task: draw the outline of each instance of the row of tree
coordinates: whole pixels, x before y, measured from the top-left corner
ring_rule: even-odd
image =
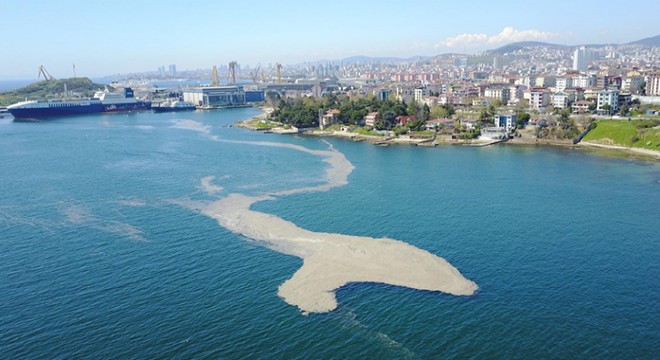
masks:
[[[305,97],[301,98],[274,99],[270,102],[276,104],[275,109],[271,116],[272,120],[299,127],[313,127],[318,126],[319,110],[323,113],[331,109],[337,109],[341,112],[335,117],[339,123],[349,125],[360,125],[368,114],[376,111],[378,115],[375,127],[380,130],[391,130],[397,125],[396,117],[401,116],[415,115],[416,120],[408,125],[415,130],[421,129],[425,122],[432,118],[449,118],[455,113],[452,106],[439,106],[431,108],[425,104],[419,104],[413,101],[408,104],[404,101],[392,100],[381,100],[374,96],[369,96],[353,99],[345,95],[337,95],[331,93],[319,99]]]

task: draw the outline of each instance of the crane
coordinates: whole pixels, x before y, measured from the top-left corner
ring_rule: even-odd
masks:
[[[277,71],[277,82],[278,84],[281,83],[281,74],[282,64],[280,63],[276,63]]]
[[[44,79],[48,81],[55,80],[55,78],[47,71],[43,65],[41,65],[38,70],[38,78],[40,78],[43,74]]]
[[[211,81],[211,87],[220,86],[220,79],[216,65],[213,66]]]
[[[254,71],[250,72],[250,75],[252,79],[254,84],[257,84],[259,79],[259,73],[261,66],[261,64],[258,64],[255,69]]]
[[[236,61],[230,61],[228,65],[228,77],[230,81],[231,84],[234,85],[236,84],[236,72],[235,70],[237,63]]]

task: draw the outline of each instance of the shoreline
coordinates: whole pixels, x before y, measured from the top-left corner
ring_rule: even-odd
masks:
[[[416,137],[408,135],[400,136],[387,136],[369,135],[337,130],[323,130],[317,129],[306,131],[293,131],[284,127],[284,124],[272,123],[280,126],[275,126],[271,128],[258,128],[256,124],[267,119],[274,110],[272,107],[261,106],[262,114],[247,120],[236,122],[234,126],[254,131],[270,132],[284,134],[296,133],[301,135],[338,138],[360,142],[364,141],[377,146],[406,145],[430,147],[453,145],[482,147],[500,144],[509,144],[517,146],[548,146],[588,150],[608,150],[630,155],[637,159],[644,160],[660,161],[660,151],[616,145],[608,145],[585,141],[574,144],[572,139],[563,140],[551,139],[514,138],[505,140],[472,139],[468,140],[454,139],[433,139],[429,137]],[[607,156],[605,152],[600,153]]]

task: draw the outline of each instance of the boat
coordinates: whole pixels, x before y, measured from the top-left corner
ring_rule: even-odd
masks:
[[[147,110],[151,108],[151,102],[142,100],[136,99],[132,88],[123,88],[123,91],[119,92],[111,92],[107,88],[103,91],[99,91],[95,93],[94,98],[98,98],[104,106],[104,112],[120,112],[124,111]]]
[[[13,118],[13,117],[6,108],[2,107],[1,109],[0,107],[0,120],[12,120]]]
[[[138,110],[148,110],[151,106],[151,102],[135,99],[132,88],[125,88],[119,92],[110,92],[107,88],[103,91],[99,91],[91,98],[84,98],[53,100],[33,100],[20,102],[7,107],[7,109],[16,119],[31,118],[45,118],[57,116],[64,116],[108,112],[120,112]]]
[[[99,113],[104,111],[103,105],[99,99],[91,98],[86,99],[62,100],[40,100],[24,101],[8,106],[7,109],[16,119],[29,118],[44,118],[56,116],[63,116],[84,114]]]
[[[155,112],[169,112],[184,111],[188,111],[195,110],[196,106],[190,102],[178,100],[179,101],[167,102],[161,103],[160,106],[153,106],[152,109]]]

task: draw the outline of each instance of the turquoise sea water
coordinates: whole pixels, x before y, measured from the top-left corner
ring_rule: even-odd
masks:
[[[258,113],[254,108],[180,114],[134,113],[63,118],[36,123],[0,123],[0,353],[2,358],[410,358],[659,358],[660,349],[660,165],[601,157],[573,150],[514,146],[419,148],[406,146],[385,148],[335,139],[327,140],[356,166],[348,185],[325,192],[298,194],[256,204],[254,209],[279,216],[311,231],[400,239],[444,258],[481,287],[475,296],[463,297],[377,284],[351,284],[338,291],[339,309],[329,313],[304,316],[277,296],[277,288],[301,266],[302,260],[273,251],[219,226],[214,220],[180,205],[188,201],[215,199],[199,185],[202,178],[214,175],[214,184],[225,187],[216,197],[237,192],[251,195],[321,184],[326,165],[317,156],[288,149],[218,141],[212,139],[293,143],[313,149],[328,149],[319,138],[263,134],[227,126]],[[195,131],[185,119],[209,126],[208,131]]]

